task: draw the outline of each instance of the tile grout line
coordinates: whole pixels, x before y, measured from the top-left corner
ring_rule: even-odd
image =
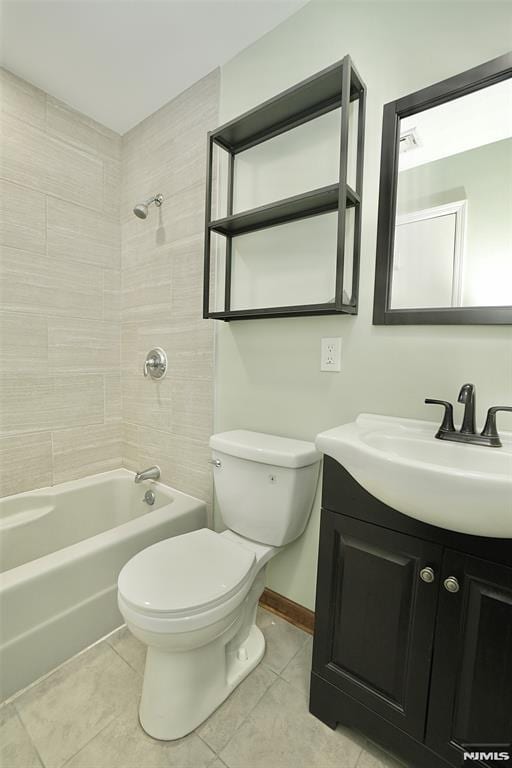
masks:
[[[58,768],[64,768],[81,752],[95,739],[113,723],[122,717],[122,712],[113,717],[96,733],[89,739],[74,753],[65,760]]]
[[[136,673],[139,678],[143,678],[143,674],[142,674],[123,656],[117,648],[112,645],[108,639],[105,639],[105,641],[114,652],[122,659],[125,664],[127,664],[130,669],[131,670]],[[107,636],[111,637],[112,635]]]
[[[46,764],[43,759],[25,724],[17,707],[13,704],[13,708],[16,716],[22,727],[23,731],[26,735],[43,768],[46,768]]]
[[[272,682],[265,690],[262,695],[251,709],[249,713],[245,716],[240,724],[221,749],[219,753],[216,753],[219,758],[223,762],[224,762],[220,756],[220,752],[224,751],[229,745],[244,725],[249,719],[250,716],[253,712],[257,705],[261,702],[264,697],[278,681],[280,679],[278,674],[271,670],[276,676]]]
[[[276,672],[277,675],[282,678],[286,682],[290,682],[283,677],[283,674],[289,666],[295,659],[304,649],[308,641],[308,637],[307,633],[303,633],[307,635],[306,636],[301,646],[287,663],[283,669],[279,672]],[[292,625],[290,626],[296,626],[290,622],[286,622]],[[304,632],[304,629],[299,631]],[[282,620],[287,621],[286,618]],[[296,686],[291,686],[294,687]]]
[[[244,718],[243,718],[238,727],[226,743],[222,746],[220,751],[224,750],[238,731],[244,724],[270,688],[276,681],[275,678],[265,689],[260,696],[249,710]],[[207,722],[209,718],[213,716],[217,710],[215,710],[207,719],[200,724],[194,732],[215,754],[219,758],[220,753],[215,750],[201,735],[199,732],[200,728]],[[239,685],[242,685],[252,672],[230,693],[232,694],[219,705],[218,709],[239,689]],[[277,679],[278,675],[271,668],[264,664],[262,659],[261,664],[265,666]]]

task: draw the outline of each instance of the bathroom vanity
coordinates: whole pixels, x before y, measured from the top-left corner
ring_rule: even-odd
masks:
[[[445,768],[463,765],[463,750],[496,752],[512,748],[512,538],[494,538],[458,533],[408,517],[382,502],[362,487],[337,460],[325,455],[316,606],[316,622],[309,711],[334,729],[338,723],[356,728],[415,768]],[[496,762],[475,759],[470,765],[491,766]]]

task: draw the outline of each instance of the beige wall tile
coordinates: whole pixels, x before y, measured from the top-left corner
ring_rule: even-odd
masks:
[[[156,149],[152,147],[150,152],[135,155],[125,167],[123,178],[122,203],[122,222],[129,221],[133,206],[140,196],[147,197],[155,193],[161,193],[166,201],[192,187],[198,185],[205,191],[206,154],[204,148],[206,129],[204,123],[194,127],[189,133],[178,136],[171,134],[167,142]],[[166,211],[162,210],[162,219],[165,224]],[[198,146],[203,147],[199,153]],[[150,224],[148,218],[146,225]]]
[[[120,299],[120,235],[119,218],[121,137],[10,74],[0,72],[0,100],[2,108],[2,148],[0,160],[0,226],[0,365],[2,372],[0,402],[0,432],[7,436],[1,442],[2,464],[7,470],[0,493],[14,493],[52,483],[53,459],[48,431],[57,430],[56,482],[121,464]],[[26,455],[31,462],[26,473],[15,471]],[[104,206],[104,194],[108,196],[108,205]],[[75,441],[75,452],[68,448]]]
[[[117,159],[120,157],[121,145],[121,136],[73,109],[55,98],[47,96],[47,130],[51,135],[62,139],[86,151],[96,153]]]
[[[130,219],[122,223],[121,229],[122,266],[124,270],[138,266],[137,265],[150,263],[153,259],[159,247],[159,229],[158,222],[151,222],[147,219],[143,221],[136,218],[132,211],[133,204],[140,200],[145,199],[144,195],[135,198],[135,195],[130,200]],[[160,216],[160,211],[155,215]],[[155,213],[152,209],[151,214]]]
[[[201,319],[196,321],[177,322],[170,332],[167,346],[170,368],[176,376],[180,376],[184,378],[213,378],[213,321],[206,321]]]
[[[204,180],[181,191],[168,194],[162,191],[163,184],[157,180],[142,188],[138,195],[133,194],[121,208],[123,264],[129,266],[137,263],[151,261],[153,251],[166,247],[175,247],[177,242],[184,239],[203,234],[204,224],[204,205],[205,185]],[[161,192],[164,196],[164,202],[160,208],[151,208],[146,220],[137,219],[132,212],[133,205],[154,192]]]
[[[183,321],[202,321],[203,281],[203,235],[181,241],[173,253],[172,272],[171,303],[173,310],[173,315]]]
[[[104,386],[103,377],[99,375],[72,375],[65,378],[49,376],[29,375],[22,377],[3,374],[0,378],[0,434],[15,434],[102,423],[104,419]]]
[[[160,381],[156,381],[148,377],[143,377],[142,370],[135,376],[123,375],[122,380],[122,412],[124,420],[149,428],[155,428],[165,430],[170,430],[171,426],[172,398],[172,385],[170,379],[167,377]]]
[[[23,374],[36,372],[45,375],[48,370],[48,336],[47,319],[43,316],[0,311],[0,369],[6,373]]]
[[[134,469],[157,463],[161,468],[163,481],[183,491],[199,497],[211,505],[212,493],[208,440],[212,428],[213,324],[202,319],[202,277],[205,171],[205,134],[217,123],[218,77],[218,71],[196,84],[124,136],[121,211],[122,275],[122,375],[124,436],[123,462]],[[168,354],[170,371],[158,388],[145,387],[140,371],[146,352],[154,346],[162,346]],[[158,211],[152,209],[147,220],[140,222],[132,214],[133,203],[157,192],[164,194],[164,203]],[[162,290],[150,288],[159,284]]]
[[[162,179],[160,177],[152,180],[146,187],[147,192],[142,188],[138,196],[132,195],[121,208],[121,222],[125,225],[123,236],[125,240],[129,240],[133,237],[141,237],[144,243],[152,240],[155,247],[172,244],[179,240],[203,233],[204,223],[204,208],[205,184],[204,180],[178,192],[164,193]],[[159,209],[152,208],[146,220],[138,220],[133,215],[132,208],[135,203],[153,193],[162,193],[165,200]]]
[[[100,159],[77,149],[52,137],[35,127],[11,117],[5,117],[2,121],[0,136],[2,151],[0,155],[0,176],[10,181],[99,210],[103,210],[103,164]]]
[[[103,272],[103,319],[118,323],[120,323],[121,315],[121,270],[104,269]]]
[[[142,468],[139,462],[138,428],[136,425],[123,420],[122,427],[122,446],[123,466],[133,471],[138,471]]]
[[[211,380],[205,379],[177,378],[170,374],[172,403],[171,418],[171,431],[176,434],[202,441],[207,443],[213,430],[213,384]]]
[[[46,245],[46,200],[43,194],[0,179],[0,245],[41,253],[45,253]]]
[[[103,274],[100,268],[74,262],[71,270],[68,260],[52,259],[26,251],[9,248],[0,248],[0,302],[4,310],[55,316],[77,317],[102,319],[103,309]]]
[[[53,482],[56,484],[110,470],[115,469],[122,466],[121,433],[121,422],[115,422],[109,424],[56,431],[52,433],[53,443]]]
[[[199,441],[154,429],[150,430],[141,427],[138,431],[137,441],[139,447],[138,454],[140,466],[149,466],[156,463],[161,469],[163,482],[184,492],[210,502],[212,493],[212,481],[209,462],[210,452],[207,441]]]
[[[104,406],[104,416],[105,422],[118,421],[122,420],[122,404],[121,381],[121,374],[119,370],[117,372],[104,375],[104,395],[105,399]]]
[[[48,431],[34,434],[25,434],[16,436],[0,438],[0,497],[52,485],[52,450],[51,435]]]
[[[7,467],[11,467],[26,443],[34,456],[41,455],[40,472],[31,471],[31,484],[57,483],[124,465],[134,470],[154,462],[162,466],[164,482],[211,502],[208,437],[211,430],[213,337],[211,324],[201,319],[202,273],[202,234],[204,214],[205,132],[217,123],[218,79],[217,72],[197,84],[122,138],[58,101],[12,78],[4,128],[0,174],[5,177],[0,242],[8,246],[0,253],[0,300],[5,320],[5,344],[0,323],[0,359],[4,367],[12,365],[17,341],[23,340],[38,368],[25,371],[23,379],[7,370],[0,380],[0,424]],[[143,378],[142,365],[146,353],[154,346],[164,346],[170,358],[170,375],[160,383]],[[134,204],[157,192],[165,194],[164,206],[152,209],[146,222],[137,220],[131,212]],[[11,493],[22,488],[21,479],[12,471]],[[122,184],[122,228],[119,223]],[[50,431],[54,450],[48,454]]]
[[[119,328],[118,324],[109,322],[80,319],[58,318],[48,318],[48,360],[50,373],[66,375],[70,373],[111,373],[119,371],[120,363],[120,349]]]
[[[0,68],[0,103],[2,115],[10,115],[41,128],[45,127],[46,103],[46,97],[45,93],[3,68]]]
[[[174,313],[168,310],[167,314],[163,312],[161,318],[140,320],[139,322],[122,323],[122,364],[123,374],[138,375],[142,367],[147,351],[156,346],[160,346],[167,352],[169,364],[169,375],[192,379],[197,378],[213,378],[213,323],[200,319],[181,322],[181,318],[174,319]]]
[[[103,157],[104,173],[104,205],[106,210],[119,222],[120,210],[121,188],[121,164],[119,160]]]
[[[144,353],[138,351],[138,337],[139,327],[136,322],[121,323],[121,372],[123,377],[127,374],[134,376],[138,375],[142,370],[145,358]],[[163,346],[155,342],[146,352],[154,346]]]
[[[55,198],[49,197],[48,202],[48,256],[52,258],[64,258],[81,261],[113,269],[119,269],[120,261],[119,224],[107,211],[100,214],[96,211]]]
[[[186,238],[194,235],[203,233],[204,225],[205,187],[204,182],[190,187],[175,195],[170,198],[168,204],[168,219],[167,228],[175,240]]]
[[[140,318],[145,319],[163,315],[169,316],[171,306],[171,285],[172,263],[166,253],[154,257],[151,261],[144,265],[124,268],[122,272],[122,321],[128,321]]]

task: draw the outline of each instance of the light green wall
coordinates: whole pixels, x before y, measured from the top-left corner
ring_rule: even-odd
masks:
[[[373,327],[372,312],[382,109],[382,104],[501,54],[509,48],[512,30],[512,6],[506,3],[474,2],[415,3],[313,2],[222,67],[221,118],[222,123],[350,53],[368,88],[362,235],[360,309],[358,317],[292,318],[216,323],[216,387],[215,430],[246,428],[312,440],[319,431],[351,420],[362,411],[436,419],[441,415],[422,403],[426,395],[454,400],[462,382],[472,381],[477,385],[480,420],[487,404],[511,401],[512,365],[510,329],[502,327]],[[271,588],[312,609],[314,602],[319,516],[318,498],[306,533],[270,563],[267,582]],[[320,337],[342,336],[342,370],[339,374],[319,372]],[[501,425],[511,427],[512,421],[502,414]]]

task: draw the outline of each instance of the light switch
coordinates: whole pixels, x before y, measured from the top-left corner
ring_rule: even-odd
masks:
[[[326,371],[339,372],[341,367],[341,337],[334,337],[330,338],[321,338],[321,358],[320,371]]]

